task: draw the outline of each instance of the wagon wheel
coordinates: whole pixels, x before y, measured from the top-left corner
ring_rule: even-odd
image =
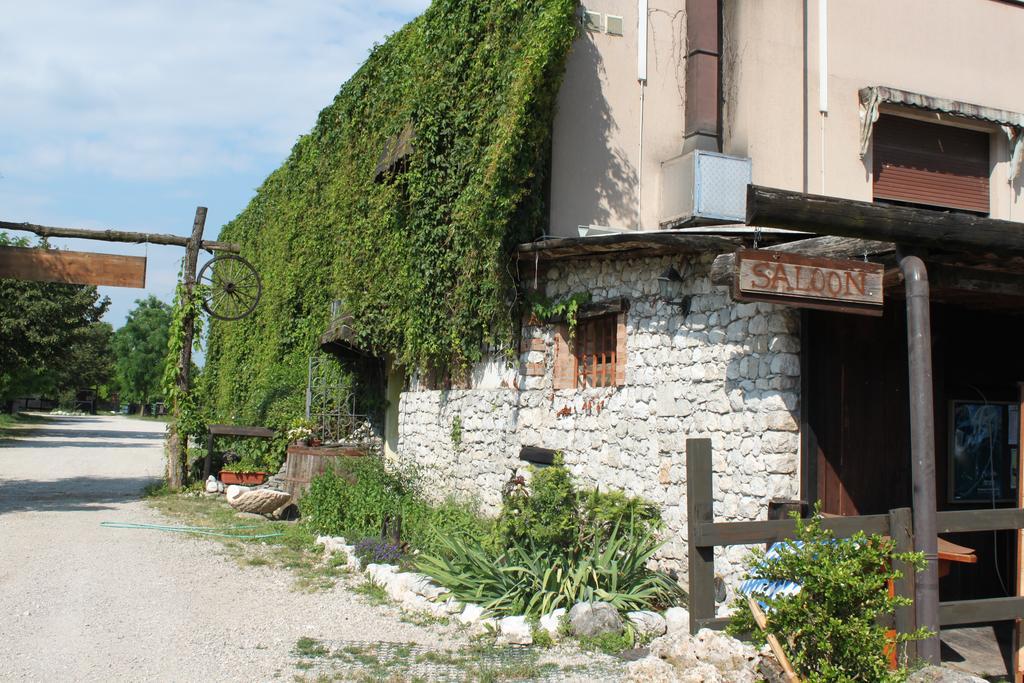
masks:
[[[197,284],[202,285],[202,308],[213,317],[229,321],[244,318],[254,310],[260,298],[262,287],[258,273],[250,263],[241,257],[233,254],[217,255],[202,266],[197,277]]]

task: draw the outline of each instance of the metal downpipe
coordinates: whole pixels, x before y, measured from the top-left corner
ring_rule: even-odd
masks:
[[[913,501],[914,550],[924,554],[927,561],[926,569],[916,577],[915,596],[915,609],[917,626],[927,628],[934,636],[917,643],[918,657],[927,663],[939,665],[940,660],[936,494],[933,391],[930,318],[930,297],[927,271],[924,263],[918,256],[903,256],[900,261],[900,268],[905,280],[907,320],[907,344],[908,348]]]

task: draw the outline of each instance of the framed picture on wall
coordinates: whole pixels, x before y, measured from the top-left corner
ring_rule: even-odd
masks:
[[[950,407],[949,472],[949,499],[955,503],[986,503],[1015,501],[1018,483],[1019,405],[1005,402],[952,401]]]

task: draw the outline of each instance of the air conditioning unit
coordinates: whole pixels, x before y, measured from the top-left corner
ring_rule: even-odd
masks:
[[[689,225],[724,223],[744,223],[746,218],[746,192],[752,178],[752,161],[748,158],[736,157],[714,152],[695,150],[662,163],[659,221],[663,228],[683,227]]]

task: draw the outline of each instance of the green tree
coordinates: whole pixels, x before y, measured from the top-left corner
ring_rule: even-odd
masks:
[[[73,367],[83,339],[98,333],[90,331],[109,307],[109,298],[100,298],[95,287],[0,278],[0,400],[9,406],[12,399],[25,394],[47,394],[57,391],[62,377],[69,383],[79,376],[80,369]],[[27,240],[11,238],[0,232],[0,245],[29,246]],[[48,248],[44,240],[39,248]]]
[[[82,328],[76,336],[70,348],[68,362],[54,370],[53,377],[54,384],[58,392],[63,393],[83,388],[95,388],[102,399],[109,396],[111,382],[114,375],[114,359],[112,347],[113,329],[108,322],[99,321]]]
[[[145,404],[162,397],[161,382],[164,359],[167,350],[172,311],[169,305],[151,295],[145,299],[136,301],[136,307],[129,313],[125,325],[114,332],[112,344],[115,360],[115,377],[122,399]]]

